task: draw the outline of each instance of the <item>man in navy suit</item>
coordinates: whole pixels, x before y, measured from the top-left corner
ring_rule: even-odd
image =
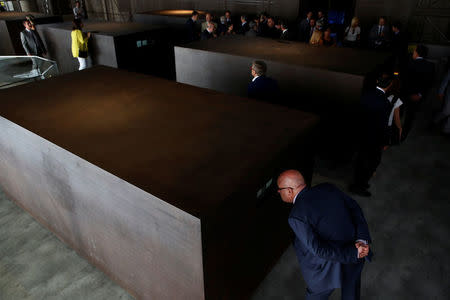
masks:
[[[199,33],[197,32],[197,28],[196,23],[198,19],[199,15],[200,14],[196,11],[193,11],[190,18],[187,21],[185,25],[186,29],[186,42],[191,42],[199,39]]]
[[[293,203],[293,207],[289,216],[288,222],[295,234],[294,246],[304,279],[307,285],[306,300],[327,299],[335,288],[341,288],[342,300],[360,299],[360,290],[361,274],[365,259],[371,257],[369,244],[371,240],[367,223],[360,207],[355,201],[333,185],[328,183],[320,184],[310,188],[306,186],[303,176],[297,170],[289,170],[282,173],[277,179],[278,191],[283,201],[289,203]]]
[[[427,55],[428,51],[427,47],[423,45],[417,45],[413,53],[411,62],[409,63],[406,74],[405,95],[405,118],[402,135],[402,139],[405,139],[412,128],[418,112],[419,112],[421,104],[432,86],[434,75],[434,64],[425,59]]]
[[[251,69],[251,73],[253,77],[252,81],[248,86],[248,97],[267,101],[271,102],[275,102],[279,93],[278,83],[273,79],[266,77],[267,65],[262,61],[253,61]]]
[[[386,18],[384,17],[380,17],[379,20],[378,24],[373,26],[369,34],[369,47],[376,49],[383,49],[387,47],[389,40],[390,36],[389,35],[389,28],[386,23]]]

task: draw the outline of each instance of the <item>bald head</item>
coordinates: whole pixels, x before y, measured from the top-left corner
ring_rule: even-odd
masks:
[[[280,186],[280,184],[291,186],[296,186],[305,184],[304,178],[300,172],[296,170],[287,170],[280,174],[280,175],[277,182]]]
[[[300,172],[296,170],[287,170],[280,174],[277,181],[278,189],[278,193],[279,191],[281,197],[284,202],[292,203],[296,195],[306,186],[304,178]]]

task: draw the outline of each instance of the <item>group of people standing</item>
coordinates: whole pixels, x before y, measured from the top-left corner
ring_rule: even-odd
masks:
[[[205,20],[201,25],[199,32],[197,24],[199,17],[199,13],[194,10],[191,16],[186,23],[186,41],[205,40],[216,38],[220,36],[233,35],[256,36],[267,37],[277,39],[288,40],[293,39],[288,30],[288,23],[280,19],[276,22],[275,18],[263,13],[250,20],[247,15],[241,15],[237,20],[232,16],[230,11],[226,11],[224,15],[219,18],[216,23],[212,14],[208,12],[205,16]]]
[[[360,136],[360,142],[356,161],[355,178],[355,183],[349,187],[352,192],[361,196],[368,197],[372,195],[368,190],[370,186],[369,182],[381,161],[382,153],[388,146],[397,144],[405,140],[413,127],[418,113],[432,85],[434,76],[434,64],[426,60],[427,48],[423,45],[417,45],[406,67],[399,69],[402,71],[393,74],[389,71],[381,75],[377,80],[376,87],[363,93],[361,104],[361,113],[360,122],[363,132]],[[404,118],[401,118],[400,107],[404,107],[403,112]]]
[[[71,50],[73,57],[77,59],[79,65],[78,70],[82,70],[87,67],[88,47],[88,41],[91,35],[90,32],[84,33],[82,32],[83,24],[82,20],[85,16],[84,11],[81,7],[79,1],[75,1],[75,6],[73,10],[74,16],[73,24],[71,34]],[[22,46],[27,56],[33,56],[44,57],[48,54],[46,48],[36,28],[33,16],[29,15],[23,22],[24,29],[20,34]],[[32,58],[33,70],[38,69],[39,64],[39,60]]]

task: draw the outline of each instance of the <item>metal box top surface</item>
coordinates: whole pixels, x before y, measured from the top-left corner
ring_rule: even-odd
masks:
[[[105,67],[96,67],[83,71],[0,91],[0,115],[86,160],[171,204],[197,217],[217,209],[228,196],[245,185],[247,176],[258,173],[264,165],[270,162],[273,158],[314,128],[319,120],[315,115],[195,87],[149,76]]]
[[[109,22],[95,22],[87,21],[82,24],[84,25],[83,30],[85,32],[93,32],[98,35],[114,36],[122,36],[142,32],[164,29],[168,28],[167,26],[159,25],[154,25],[139,23],[127,22],[129,23]],[[63,23],[56,23],[44,25],[41,25],[41,27],[54,28],[63,30],[72,31],[72,22],[65,22]]]
[[[358,75],[365,75],[377,69],[378,66],[383,65],[390,55],[389,53],[357,49],[337,47],[318,47],[303,43],[291,41],[281,41],[265,38],[261,38],[239,36],[223,37],[216,39],[194,42],[182,47],[247,57],[255,59],[269,60],[289,64],[315,68],[326,69],[332,71],[347,73]]]

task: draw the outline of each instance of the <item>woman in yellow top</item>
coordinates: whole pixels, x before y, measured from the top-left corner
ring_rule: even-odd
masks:
[[[81,30],[83,26],[81,19],[75,19],[73,22],[73,29],[71,33],[72,45],[72,51],[73,57],[77,58],[79,63],[79,69],[77,70],[82,70],[86,68],[87,64],[88,48],[88,40],[90,37],[90,31],[85,36]]]
[[[310,44],[316,46],[318,46],[322,44],[322,39],[323,33],[320,29],[320,25],[318,24],[317,24],[312,35],[310,39]]]

